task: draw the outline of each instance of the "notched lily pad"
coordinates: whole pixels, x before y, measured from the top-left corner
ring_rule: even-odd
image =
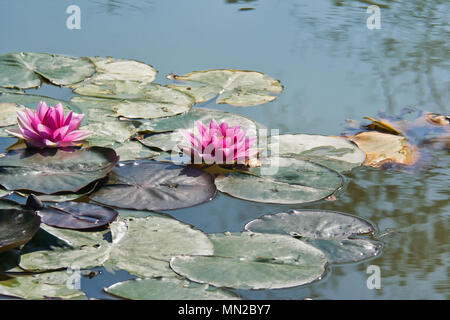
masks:
[[[224,103],[240,107],[257,105],[272,101],[277,98],[277,95],[281,93],[283,89],[279,81],[259,72],[238,70],[218,69],[216,70],[196,71],[183,76],[173,75],[168,76],[169,79],[191,82],[193,84],[185,85],[169,85],[169,87],[179,90],[194,97],[197,103],[206,101],[218,96],[216,102],[219,104]]]
[[[12,209],[0,209],[0,253],[22,245],[30,241],[39,229],[41,221],[40,217],[30,210],[18,209],[10,208]]]
[[[132,80],[146,82],[152,82],[155,80],[157,72],[152,66],[138,61],[123,59],[116,59],[109,57],[91,57],[90,60],[94,63],[97,73],[86,81],[93,82],[108,80]]]
[[[214,197],[216,190],[212,176],[198,169],[154,161],[142,162],[136,163],[121,164],[113,171],[105,185],[98,191],[91,195],[91,199],[97,202],[116,207],[141,210],[169,210],[187,207],[199,204],[210,200]]]
[[[37,87],[41,85],[41,77],[56,85],[70,85],[81,81],[90,76],[95,72],[95,68],[92,62],[87,57],[73,57],[55,54],[26,52],[10,53],[0,56],[0,87],[27,89]]]
[[[214,256],[195,256],[183,255],[172,257],[170,264],[171,268],[179,274],[195,282],[206,283],[219,287],[227,287],[239,289],[272,289],[292,287],[306,284],[319,279],[323,276],[327,262],[326,258],[323,252],[308,244],[284,235],[257,234],[246,232],[238,234],[214,234],[209,236],[214,245]]]
[[[111,171],[119,160],[114,150],[108,148],[94,147],[83,149],[70,148],[62,149],[21,149],[9,151],[4,157],[0,158],[0,185],[9,190],[29,190],[46,194],[51,194],[59,192],[76,192],[91,183],[104,177]]]
[[[318,210],[306,210],[298,211],[294,210],[288,213],[281,213],[265,215],[257,219],[251,221],[245,226],[245,230],[261,233],[278,234],[290,235],[313,245],[326,253],[331,263],[339,263],[354,262],[362,260],[378,254],[381,246],[379,242],[368,239],[356,238],[356,236],[366,235],[374,232],[373,226],[367,221],[358,217],[338,212]]]

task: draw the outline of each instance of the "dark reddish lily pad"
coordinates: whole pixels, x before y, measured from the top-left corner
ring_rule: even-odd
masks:
[[[118,212],[114,209],[94,204],[78,202],[62,202],[52,204],[37,211],[38,215],[41,217],[43,223],[55,227],[67,229],[81,230],[86,229],[94,229],[103,227],[114,221],[118,217]]]
[[[207,173],[195,168],[177,165],[165,162],[148,161],[148,162],[121,164],[111,173],[108,180],[104,186],[95,193],[91,195],[91,199],[95,201],[103,204],[121,208],[144,210],[167,210],[176,209],[193,206],[211,200],[214,196],[216,192],[216,188],[213,177]]]

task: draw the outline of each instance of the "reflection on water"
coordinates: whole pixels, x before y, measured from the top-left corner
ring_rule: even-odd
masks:
[[[384,110],[392,116],[405,107],[447,114],[450,97],[449,59],[450,55],[448,15],[450,2],[443,0],[428,1],[344,0],[301,1],[297,0],[275,1],[200,0],[157,1],[79,0],[83,18],[81,31],[65,30],[65,1],[59,7],[49,0],[31,3],[20,0],[0,4],[0,36],[5,40],[0,44],[2,52],[26,50],[83,55],[98,55],[137,59],[155,66],[159,71],[157,82],[166,83],[165,75],[171,73],[182,74],[197,70],[217,68],[231,68],[257,70],[281,80],[285,91],[276,101],[258,107],[234,108],[211,101],[201,105],[247,116],[272,129],[280,129],[280,133],[293,132],[338,134],[344,130],[346,118],[359,120]],[[305,206],[279,206],[243,201],[220,194],[211,202],[195,207],[169,212],[173,216],[207,232],[240,231],[247,222],[264,214],[304,208],[320,208],[356,214],[373,222],[384,243],[383,254],[362,263],[333,266],[325,279],[304,287],[264,291],[239,291],[244,298],[290,299],[315,298],[321,299],[376,298],[399,299],[432,298],[449,298],[449,217],[450,209],[449,166],[450,156],[448,151],[432,151],[429,165],[416,172],[384,171],[362,167],[346,175],[347,185],[336,201],[318,203]],[[84,281],[83,285],[93,297],[104,297],[100,292],[106,277],[108,286],[115,279],[105,271],[104,276]],[[367,30],[367,6],[375,3],[381,7],[381,30]],[[368,290],[366,269],[371,263],[381,268],[381,290]],[[59,16],[61,28],[43,23],[37,31],[34,24],[26,24],[42,6],[48,7],[41,21],[55,21]],[[38,93],[68,100],[70,91],[44,86]],[[257,8],[247,14],[237,11],[241,7]]]
[[[100,10],[104,9],[109,14],[113,14],[124,15],[128,11],[134,11],[139,12],[151,8],[153,4],[153,0],[141,0],[137,2],[135,1],[111,0],[95,0],[91,2],[96,4],[100,9]]]

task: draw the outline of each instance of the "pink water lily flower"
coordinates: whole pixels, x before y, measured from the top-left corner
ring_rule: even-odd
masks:
[[[76,114],[70,111],[65,118],[64,109],[60,102],[53,107],[48,107],[46,103],[41,100],[36,111],[25,108],[25,112],[17,111],[17,118],[20,129],[13,129],[8,131],[17,137],[25,140],[28,145],[39,148],[48,147],[67,147],[80,145],[82,140],[86,139],[92,132],[85,130],[79,130],[80,125],[84,117],[84,114]]]
[[[249,149],[256,143],[256,137],[245,137],[246,131],[240,128],[240,126],[229,127],[225,121],[219,125],[214,119],[211,119],[208,129],[201,121],[197,121],[198,136],[186,131],[182,132],[183,136],[190,142],[190,146],[179,145],[179,148],[186,154],[192,157],[196,164],[204,162],[210,164],[214,163],[223,164],[227,164],[244,163],[259,152],[255,149]]]

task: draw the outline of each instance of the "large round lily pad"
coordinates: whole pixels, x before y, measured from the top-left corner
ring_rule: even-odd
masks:
[[[332,195],[343,186],[343,179],[337,172],[315,163],[299,159],[287,157],[273,157],[269,158],[263,158],[261,167],[250,168],[248,173],[236,172],[216,177],[215,182],[218,190],[234,197],[246,200],[258,202],[284,204],[297,204],[321,200]]]
[[[170,85],[170,86],[193,96],[198,104],[211,99],[218,95],[216,102],[229,104],[235,106],[253,106],[272,101],[282,92],[282,87],[279,81],[259,72],[238,70],[219,69],[215,70],[197,71],[182,76],[170,75],[168,78],[181,81],[187,81],[193,83],[188,85]]]
[[[32,211],[15,209],[0,209],[0,253],[22,245],[31,240],[39,228],[41,220],[40,217],[33,213]]]
[[[72,229],[79,230],[99,228],[109,224],[117,218],[118,212],[111,208],[89,203],[77,202],[68,202],[55,203],[42,208],[37,211],[42,220],[42,222],[48,225],[60,228]]]
[[[206,283],[221,287],[228,287],[240,289],[274,289],[298,286],[309,283],[322,277],[325,271],[327,261],[323,252],[316,248],[303,242],[284,235],[256,234],[246,232],[239,234],[221,234],[209,236],[214,245],[214,256],[195,256],[183,255],[172,257],[170,264],[171,268],[179,274],[195,282]]]
[[[167,210],[187,207],[199,204],[210,200],[214,197],[216,190],[212,176],[198,169],[175,165],[168,163],[151,161],[137,163],[121,164],[111,173],[108,180],[102,188],[91,195],[91,199],[97,202],[116,207],[143,210]]]
[[[66,149],[21,149],[9,151],[4,157],[0,158],[0,184],[8,190],[29,190],[47,194],[66,191],[67,192],[76,192],[92,182],[100,179],[106,176],[114,167],[119,160],[114,150],[108,148],[94,147],[83,149],[68,148]]]
[[[365,161],[365,153],[353,143],[342,137],[302,134],[283,134],[285,135],[274,136],[270,138],[269,148],[274,152],[284,156],[292,156],[318,163],[332,169],[340,172],[350,170],[355,167],[359,166]]]
[[[367,221],[358,217],[338,212],[319,210],[306,210],[298,211],[294,210],[288,213],[281,213],[265,215],[257,219],[250,221],[245,227],[246,230],[259,233],[282,234],[294,236],[317,247],[326,253],[330,262],[335,263],[342,263],[359,261],[378,254],[380,249],[380,243],[367,239],[356,239],[355,236],[361,236],[374,232],[374,227]]]
[[[147,279],[133,279],[118,283],[117,283],[103,290],[112,295],[128,299],[145,300],[235,300],[239,299],[236,294],[228,290],[215,288],[207,285],[200,285],[185,280],[181,280],[174,278],[151,278]]]
[[[169,261],[172,256],[180,254],[199,255],[208,255],[213,253],[213,246],[211,242],[205,234],[189,225],[168,217],[151,215],[145,218],[124,218],[111,225],[112,237],[113,243],[108,264],[116,269],[124,269],[131,273],[142,277],[167,276],[171,277],[175,274],[169,269]]]
[[[54,54],[25,52],[18,53],[9,53],[0,56],[0,86],[5,87],[26,89],[40,86],[41,82],[41,77],[56,85],[69,85],[79,82],[92,75],[95,71],[94,65],[87,57],[80,57],[80,58]]]

